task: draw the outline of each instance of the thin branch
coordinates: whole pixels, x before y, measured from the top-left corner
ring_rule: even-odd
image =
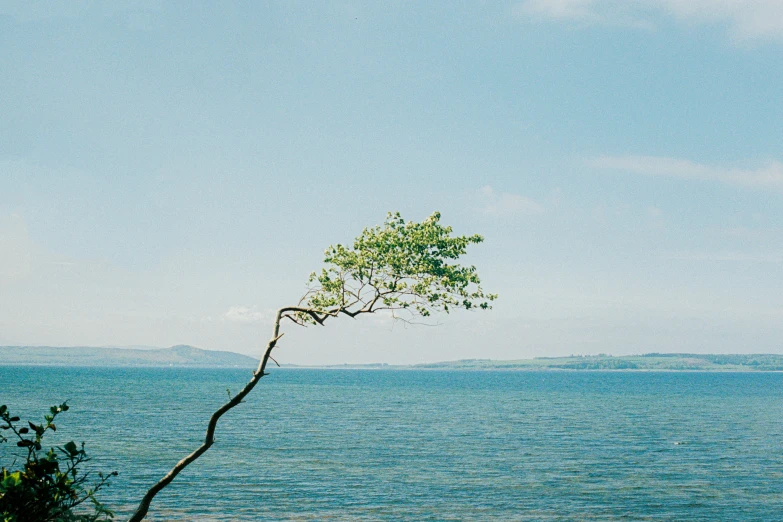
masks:
[[[133,515],[129,518],[127,522],[141,522],[148,512],[151,503],[155,496],[172,481],[178,474],[210,448],[214,442],[214,436],[218,421],[225,413],[239,404],[252,390],[260,379],[266,374],[265,369],[272,352],[277,342],[282,336],[279,332],[281,315],[289,309],[284,308],[277,311],[274,327],[274,333],[268,344],[256,370],[250,380],[241,391],[212,414],[209,421],[204,441],[197,449],[177,463],[163,478],[147,491]]]

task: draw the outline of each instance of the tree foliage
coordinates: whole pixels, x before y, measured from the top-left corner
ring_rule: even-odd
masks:
[[[341,244],[330,246],[325,252],[325,266],[320,273],[313,272],[310,276],[308,291],[299,303],[303,310],[296,310],[284,316],[302,325],[322,323],[325,318],[345,314],[352,317],[360,314],[388,310],[397,318],[404,319],[414,316],[426,317],[437,311],[449,312],[454,309],[491,308],[490,303],[498,296],[483,292],[475,266],[464,266],[451,262],[466,254],[468,245],[481,243],[484,237],[477,235],[452,237],[452,227],[440,225],[440,213],[435,212],[421,223],[407,222],[397,213],[389,213],[383,225],[364,229],[350,248]]]
[[[79,446],[72,440],[59,447],[45,450],[42,441],[47,432],[58,430],[54,420],[61,413],[70,409],[66,403],[50,407],[50,413],[45,415],[43,423],[37,424],[32,422],[22,423],[20,418],[11,414],[6,405],[0,406],[1,433],[0,443],[9,443],[8,433],[23,453],[24,459],[20,469],[13,470],[3,466],[0,479],[0,519],[4,522],[93,522],[111,520],[114,514],[107,509],[94,496],[116,472],[106,475],[98,472],[98,480],[90,484],[88,474],[79,472],[78,468],[89,460],[84,448],[84,442]]]

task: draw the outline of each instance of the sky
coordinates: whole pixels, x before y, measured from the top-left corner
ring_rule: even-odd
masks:
[[[482,234],[487,241],[471,248],[465,262],[477,266],[486,290],[500,294],[493,310],[444,314],[428,326],[404,325],[380,314],[304,329],[289,323],[275,353],[278,361],[298,364],[413,363],[471,358],[509,359],[577,354],[702,353],[783,353],[783,3],[778,0],[540,0],[476,2],[37,2],[1,0],[0,5],[0,345],[165,346],[184,344],[257,356],[269,337],[274,309],[298,302],[310,272],[319,269],[327,245],[350,242],[364,227],[381,223],[390,210],[417,222],[437,210],[457,234]]]

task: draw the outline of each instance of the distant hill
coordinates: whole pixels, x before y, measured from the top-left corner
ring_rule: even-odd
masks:
[[[259,361],[247,356],[231,352],[204,350],[189,345],[178,345],[167,348],[140,349],[134,348],[100,347],[54,347],[32,346],[0,346],[0,365],[53,365],[76,366],[166,366],[191,367],[240,367],[255,368]]]
[[[493,369],[508,370],[627,370],[742,371],[783,371],[783,355],[771,354],[723,354],[651,353],[643,355],[621,356],[602,355],[559,357],[544,357],[522,360],[502,360],[474,359],[416,365],[412,368],[427,369],[442,369],[489,370]]]
[[[624,370],[659,371],[783,371],[783,355],[775,354],[721,354],[651,353],[650,354],[625,356],[597,355],[558,357],[542,357],[531,359],[503,360],[479,359],[468,359],[410,365],[392,365],[384,363],[303,366],[283,363],[283,367],[294,368],[400,370],[490,370],[545,371],[570,370]]]
[[[775,354],[699,354],[677,353],[651,353],[642,355],[616,356],[602,354],[598,355],[559,357],[542,357],[531,359],[505,360],[477,359],[468,359],[411,365],[391,365],[383,363],[367,364],[348,364],[317,366],[312,368],[339,369],[416,370],[506,370],[531,371],[583,370],[628,370],[651,371],[783,371],[783,355]],[[283,365],[291,368],[297,365]]]

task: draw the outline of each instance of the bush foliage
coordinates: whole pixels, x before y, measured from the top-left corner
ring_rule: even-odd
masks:
[[[0,521],[5,522],[92,522],[112,520],[113,514],[96,499],[95,495],[116,472],[105,475],[99,472],[96,481],[90,481],[89,473],[80,473],[78,467],[89,460],[84,448],[84,443],[77,445],[73,440],[55,448],[44,449],[42,441],[46,433],[58,430],[55,421],[56,417],[70,408],[64,403],[51,407],[42,424],[32,422],[22,423],[20,417],[12,415],[6,405],[0,406],[0,443],[16,442],[20,453],[10,455],[14,461],[2,466],[0,480]]]

